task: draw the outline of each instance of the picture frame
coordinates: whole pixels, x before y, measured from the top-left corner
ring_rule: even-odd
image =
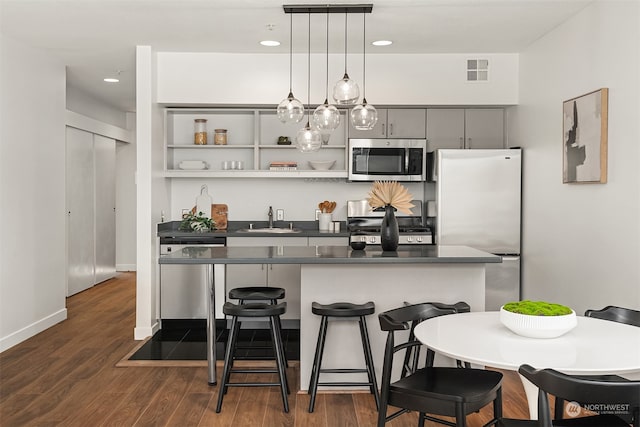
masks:
[[[565,101],[563,103],[563,183],[607,183],[608,118],[608,88],[602,88]]]

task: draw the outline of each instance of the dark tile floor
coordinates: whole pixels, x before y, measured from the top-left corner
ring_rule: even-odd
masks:
[[[206,360],[206,321],[196,320],[174,320],[168,321],[164,320],[163,329],[159,331],[137,351],[128,360]],[[258,360],[273,357],[269,329],[242,329],[239,334],[238,349],[236,353],[237,359],[252,360]],[[300,335],[298,329],[284,329],[282,338],[288,360],[299,360],[299,339]],[[228,336],[228,332],[223,323],[217,325],[217,337],[216,348],[218,360],[223,360]]]

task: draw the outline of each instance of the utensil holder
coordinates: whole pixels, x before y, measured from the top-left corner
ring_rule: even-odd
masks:
[[[333,224],[332,223],[332,213],[320,213],[318,217],[319,221],[319,230],[324,231],[329,231],[331,228]]]

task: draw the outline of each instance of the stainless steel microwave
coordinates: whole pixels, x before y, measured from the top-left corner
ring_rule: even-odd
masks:
[[[385,180],[408,181],[426,181],[426,140],[422,139],[350,139],[348,146],[348,179],[352,181],[368,181]]]

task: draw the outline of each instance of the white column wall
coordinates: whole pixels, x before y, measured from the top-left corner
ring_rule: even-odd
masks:
[[[597,1],[520,53],[520,105],[510,112],[511,144],[524,146],[523,251],[523,298],[549,300],[569,305],[579,313],[589,308],[601,308],[610,304],[640,309],[640,130],[640,2],[616,1]],[[562,101],[602,88],[609,87],[608,152],[608,184],[562,184]]]
[[[2,241],[0,245],[0,351],[5,350],[67,318],[65,303],[66,282],[65,145],[65,66],[44,51],[32,48],[0,34],[0,160],[0,222],[3,226]]]

